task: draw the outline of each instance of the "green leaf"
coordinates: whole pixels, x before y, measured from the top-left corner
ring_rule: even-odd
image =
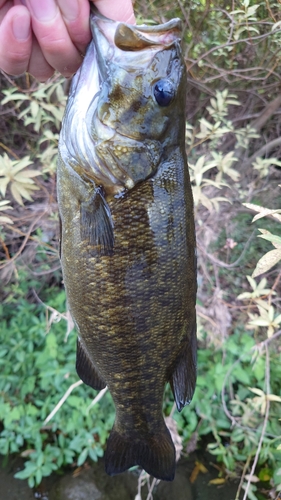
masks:
[[[245,370],[243,368],[241,364],[238,364],[235,368],[232,373],[236,378],[238,380],[244,384],[246,385],[250,384],[250,378],[248,372]]]
[[[80,466],[84,463],[88,456],[88,448],[84,448],[84,449],[80,454],[77,461],[77,465]]]

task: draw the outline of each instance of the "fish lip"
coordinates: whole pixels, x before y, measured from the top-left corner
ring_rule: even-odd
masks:
[[[183,26],[182,25],[182,20],[179,18],[174,18],[170,20],[165,23],[153,25],[140,25],[125,23],[126,22],[115,21],[101,14],[95,6],[91,2],[90,10],[91,12],[90,21],[92,33],[95,28],[95,20],[99,21],[98,20],[122,26],[126,26],[134,30],[138,30],[145,33],[157,33],[155,34],[165,33],[168,31],[177,31],[178,33],[182,33]]]
[[[133,52],[148,47],[154,48],[158,47],[158,51],[164,48],[169,48],[181,39],[182,27],[182,19],[176,18],[159,25],[136,25],[112,20],[100,14],[96,8],[91,3],[91,8],[90,25],[92,34],[98,54],[98,64],[103,72],[106,69],[107,61],[112,58],[116,50]],[[105,40],[106,40],[109,46],[113,49],[108,58],[102,50]],[[151,59],[154,55],[152,50]]]

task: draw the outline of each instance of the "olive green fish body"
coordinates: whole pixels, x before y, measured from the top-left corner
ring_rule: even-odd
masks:
[[[124,58],[129,57],[129,66],[119,72],[117,62],[111,60],[100,70],[102,83],[97,96],[86,106],[91,112],[82,124],[92,137],[95,145],[94,154],[85,143],[81,149],[76,135],[69,146],[67,132],[72,135],[72,127],[66,131],[66,124],[73,110],[68,108],[64,120],[58,165],[58,197],[62,227],[61,246],[61,260],[69,307],[78,331],[77,371],[84,382],[97,389],[108,386],[116,406],[116,420],[108,442],[105,458],[107,473],[115,474],[137,464],[156,477],[169,480],[174,477],[175,459],[174,447],[162,415],[163,394],[166,382],[170,382],[179,410],[192,399],[196,376],[196,320],[195,316],[196,274],[195,243],[192,196],[184,147],[184,69],[178,44],[178,25],[172,24],[166,35],[165,24],[155,38],[166,37],[166,46],[145,48],[151,41],[145,31],[140,34],[135,26],[119,25],[117,34]],[[175,92],[171,104],[165,104],[166,111],[161,110],[151,91],[156,82],[167,77],[169,66],[178,68],[177,75],[168,78],[174,84]],[[141,51],[156,52],[144,57],[146,68],[135,63],[137,53],[132,54],[132,45],[141,45]],[[104,18],[94,16],[102,35],[101,43],[105,43],[103,36]],[[81,134],[81,126],[73,125],[73,130]],[[116,29],[117,22],[106,25]]]

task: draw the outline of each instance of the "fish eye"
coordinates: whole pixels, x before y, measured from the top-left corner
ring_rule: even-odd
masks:
[[[167,79],[159,79],[161,80],[157,81],[154,87],[154,96],[156,100],[159,105],[164,107],[169,105],[173,99],[175,94],[175,90],[173,85],[171,81]]]

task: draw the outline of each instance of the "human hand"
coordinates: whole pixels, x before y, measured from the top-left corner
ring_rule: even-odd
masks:
[[[53,75],[55,69],[65,76],[69,77],[77,71],[82,61],[82,57],[91,38],[89,23],[89,15],[90,5],[88,0],[0,0],[0,68],[10,75],[19,75],[27,71],[40,81],[45,81]],[[96,6],[102,14],[109,18],[131,23],[135,22],[131,0],[93,0]]]

